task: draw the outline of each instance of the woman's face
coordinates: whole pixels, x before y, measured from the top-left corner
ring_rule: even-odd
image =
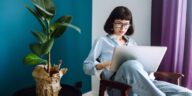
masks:
[[[125,35],[125,34],[130,26],[130,22],[131,21],[127,20],[116,19],[113,24],[114,33],[113,34],[121,36]]]

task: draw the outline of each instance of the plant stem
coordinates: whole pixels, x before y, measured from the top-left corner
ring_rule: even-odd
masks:
[[[48,56],[48,73],[50,73],[51,67],[51,59],[50,61],[51,55],[49,51]]]
[[[52,53],[48,52],[48,56],[47,61],[48,61],[47,68],[48,73],[50,73],[52,65],[51,67],[51,54]],[[48,19],[44,19],[46,20],[47,28],[48,39],[50,39],[51,38],[50,33],[50,27],[49,29],[50,25],[50,20]]]

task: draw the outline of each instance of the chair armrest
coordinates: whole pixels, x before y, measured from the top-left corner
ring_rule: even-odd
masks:
[[[102,79],[100,81],[99,96],[104,96],[104,92],[106,89],[107,88],[113,88],[117,89],[121,91],[122,96],[128,96],[128,92],[131,88],[132,87],[126,84],[115,81],[108,80]]]
[[[154,76],[158,78],[159,77],[160,78],[164,78],[177,79],[184,77],[184,75],[179,73],[167,72],[154,72]]]
[[[132,87],[128,85],[120,82],[108,80],[100,80],[100,84],[104,86],[112,88],[121,89],[125,90],[130,88]]]
[[[155,79],[156,78],[163,79],[167,79],[171,80],[171,83],[178,84],[179,85],[180,84],[180,80],[183,76],[184,78],[184,75],[179,73],[167,72],[154,72]]]

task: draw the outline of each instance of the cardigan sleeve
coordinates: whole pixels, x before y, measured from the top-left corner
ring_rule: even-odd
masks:
[[[101,38],[97,40],[96,39],[91,50],[88,56],[85,60],[83,64],[83,69],[85,73],[86,74],[91,75],[95,75],[97,71],[95,67],[95,65],[99,63],[96,59],[101,55],[102,48],[103,44],[103,40]]]

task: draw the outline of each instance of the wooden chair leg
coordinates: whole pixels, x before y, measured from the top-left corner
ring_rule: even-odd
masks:
[[[106,86],[104,85],[102,81],[100,81],[99,96],[104,96],[105,90],[106,90]]]
[[[121,90],[121,96],[128,96],[128,90]]]

